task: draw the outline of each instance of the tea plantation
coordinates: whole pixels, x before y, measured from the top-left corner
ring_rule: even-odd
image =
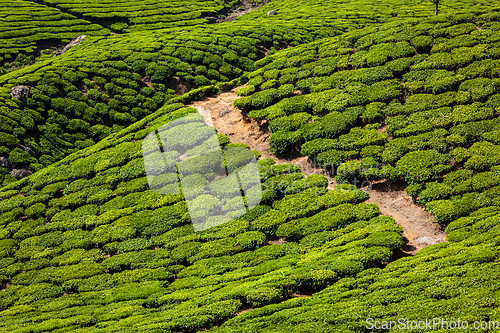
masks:
[[[67,43],[72,39],[82,34],[93,35],[103,35],[110,34],[108,30],[97,24],[93,24],[87,20],[81,19],[57,9],[45,6],[28,1],[12,0],[2,0],[0,3],[0,63],[6,62],[10,63],[14,62],[17,67],[24,65],[29,64],[34,60],[30,58],[34,56],[38,48],[44,48],[42,42],[57,41]]]
[[[248,95],[235,101],[235,105],[247,110],[251,118],[269,121],[271,149],[277,153],[284,153],[295,146],[300,146],[302,153],[314,159],[335,176],[338,182],[360,184],[365,180],[388,179],[392,181],[402,180],[408,183],[407,192],[427,207],[439,223],[446,224],[479,208],[499,204],[500,178],[499,139],[500,83],[498,65],[500,40],[497,28],[500,12],[492,11],[481,14],[465,14],[438,17],[427,21],[410,21],[385,25],[381,28],[364,29],[280,52],[257,62],[259,69],[242,77],[247,86],[236,93]]]
[[[190,25],[194,25],[207,22],[203,17],[217,16],[220,11],[230,7],[238,1],[232,0],[228,1],[218,0],[203,0],[199,1],[189,0],[180,1],[176,0],[142,1],[125,0],[113,1],[103,1],[99,0],[85,1],[55,0],[38,0],[38,2],[50,7],[54,7],[68,13],[108,27],[115,32],[124,32],[142,30],[153,30],[172,27]]]
[[[38,58],[42,59],[54,55],[54,48],[60,48],[74,38],[81,35],[94,36],[104,36],[113,33],[127,33],[133,31],[157,31],[161,29],[206,25],[218,18],[223,19],[230,11],[241,7],[242,3],[236,0],[210,0],[190,1],[167,0],[135,1],[129,0],[109,1],[97,0],[87,1],[53,0],[0,0],[0,63],[6,67],[0,69],[0,73],[31,64]],[[336,35],[343,32],[368,25],[409,17],[427,17],[433,14],[433,4],[419,1],[400,1],[388,3],[364,0],[347,2],[301,1],[273,0],[272,4],[267,4],[239,18],[232,25],[256,32],[260,36],[262,28],[279,27],[293,33],[299,33],[318,38]],[[448,13],[458,10],[480,10],[496,6],[498,1],[478,2],[470,0],[452,1],[441,1],[441,12]],[[262,0],[249,1],[255,9],[267,2]],[[276,10],[280,15],[268,16],[268,10]],[[294,41],[293,45],[309,41],[305,40]]]
[[[410,18],[425,18],[434,15],[434,6],[431,1],[409,0],[382,1],[370,0],[339,1],[303,0],[274,0],[268,4],[241,17],[237,22],[252,26],[258,29],[263,26],[271,25],[291,28],[295,30],[304,30],[318,38],[337,35],[344,32],[394,21],[399,21]],[[498,1],[480,1],[461,0],[457,1],[441,0],[439,5],[440,13],[453,13],[459,11],[477,11],[500,6]],[[269,10],[274,10],[277,15],[267,15]]]
[[[0,74],[31,64],[38,58],[42,59],[53,56],[55,48],[60,48],[78,36],[102,36],[129,31],[144,30],[155,30],[174,27],[198,25],[209,22],[202,17],[209,16],[216,16],[222,11],[231,7],[236,1],[223,2],[219,0],[215,1],[141,1],[139,6],[136,1],[109,2],[101,1],[48,1],[0,0],[0,63],[5,67],[0,69]]]
[[[365,29],[280,52],[257,63],[260,69],[243,77],[246,87],[238,91],[242,98],[234,102],[256,120],[267,120],[272,133],[271,145],[275,152],[284,153],[298,146],[304,154],[317,161],[336,177],[338,182],[360,184],[365,180],[385,179],[409,183],[406,191],[435,216],[436,221],[446,226],[447,243],[430,246],[411,257],[398,259],[382,269],[376,268],[359,273],[356,278],[345,278],[308,298],[294,299],[239,315],[223,324],[217,332],[341,332],[368,332],[366,319],[394,321],[404,318],[416,322],[432,318],[468,321],[473,332],[473,322],[498,321],[498,256],[498,223],[500,219],[500,162],[498,158],[499,92],[497,10],[479,14],[464,14],[390,24],[380,28]],[[439,326],[433,330],[445,332],[450,330]],[[432,331],[424,328],[412,331]],[[283,96],[285,90],[291,94]]]
[[[8,0],[1,10],[0,62],[6,63],[0,82],[0,332],[269,332],[422,332],[431,329],[369,329],[366,319],[423,321],[434,318],[468,321],[470,332],[474,321],[500,321],[500,228],[500,6],[499,2],[441,1],[436,17],[432,1],[359,1],[274,0],[230,22],[210,24],[202,17],[224,15],[242,3],[234,1],[128,1]],[[297,150],[323,167],[339,184],[329,191],[327,177],[316,175],[305,176],[297,165],[276,163],[219,133],[215,145],[226,152],[222,160],[208,154],[199,159],[188,159],[208,146],[207,140],[193,148],[195,138],[206,140],[195,109],[186,107],[190,102],[240,86],[234,105],[271,132],[270,147],[278,156]],[[406,185],[406,192],[446,229],[447,242],[426,247],[413,256],[402,256],[403,230],[391,217],[383,216],[360,185],[380,180]],[[244,163],[230,158],[231,150],[244,151],[245,158],[256,158],[262,198],[255,208],[242,214],[228,195],[240,194],[247,208],[252,206],[250,192],[213,187],[224,182],[213,169],[232,170]],[[201,192],[195,199],[200,214],[193,216],[187,195],[173,194],[178,174],[151,175],[147,160],[182,160],[186,184]],[[188,131],[154,148],[143,142],[150,134],[180,122]],[[36,59],[29,57],[48,44],[58,45],[85,33],[83,43],[54,58],[49,52]],[[233,220],[199,232],[195,218],[224,211]],[[19,100],[11,96],[12,89],[21,86],[30,92]],[[435,327],[432,331],[449,332],[448,327]],[[209,190],[222,196],[209,196]]]
[[[376,205],[363,203],[369,195],[351,186],[342,186],[330,193],[325,189],[327,182],[323,176],[315,175],[305,178],[294,165],[275,165],[271,159],[262,159],[259,163],[264,198],[255,209],[239,218],[218,227],[195,233],[181,195],[160,195],[149,189],[142,156],[141,142],[143,137],[168,121],[196,112],[177,103],[162,108],[152,115],[86,149],[79,151],[31,176],[2,189],[1,215],[2,253],[0,276],[6,291],[0,293],[0,328],[14,332],[46,331],[119,331],[132,328],[140,332],[170,330],[194,331],[218,325],[233,316],[239,310],[293,299],[295,293],[317,291],[344,277],[352,277],[367,268],[381,266],[402,243],[401,228],[390,218],[381,216]],[[282,244],[269,244],[269,240],[286,233],[288,241]],[[220,136],[221,144],[228,145],[227,137]]]
[[[498,313],[500,288],[499,281],[499,271],[498,222],[500,218],[500,206],[479,209],[468,217],[461,218],[450,223],[447,229],[448,242],[428,247],[420,251],[413,257],[401,258],[387,265],[384,269],[376,268],[369,269],[357,274],[356,278],[346,277],[308,298],[296,298],[241,314],[225,322],[216,332],[367,332],[372,331],[385,332],[389,329],[367,329],[367,317],[377,321],[407,321],[420,322],[434,318],[441,318],[448,322],[467,321],[470,330],[459,330],[467,332],[492,332],[487,323],[500,320]],[[420,329],[394,329],[390,332],[448,332],[453,331],[444,324],[426,327],[422,324]],[[483,329],[474,329],[474,322],[483,323]]]
[[[79,149],[91,146],[109,134],[115,132],[156,111],[166,103],[187,102],[204,91],[215,92],[217,88],[211,85],[217,84],[222,90],[234,86],[237,82],[227,83],[245,72],[255,70],[254,60],[264,57],[263,47],[271,45],[286,45],[283,41],[291,42],[301,36],[289,34],[285,37],[282,28],[270,28],[257,35],[249,28],[213,25],[189,30],[178,29],[99,38],[87,37],[80,46],[60,56],[42,61],[0,77],[0,115],[2,119],[0,133],[1,153],[10,161],[0,172],[4,185],[15,179],[6,174],[13,169],[26,168],[35,172]],[[21,85],[29,87],[30,95],[23,100],[12,99],[10,95],[11,88]],[[190,92],[180,100],[179,94]],[[205,87],[202,91],[190,90]]]
[[[16,179],[7,174],[13,169],[27,169],[34,172],[79,149],[93,145],[108,134],[119,130],[148,114],[157,110],[167,101],[194,88],[217,84],[224,89],[234,86],[237,82],[228,82],[256,69],[255,63],[270,52],[291,46],[311,42],[316,38],[338,34],[351,26],[343,26],[341,30],[332,29],[325,24],[324,30],[316,28],[314,21],[299,21],[302,29],[288,23],[295,17],[286,11],[278,16],[286,21],[275,22],[273,16],[257,19],[244,16],[235,22],[204,26],[131,33],[117,36],[99,37],[86,37],[81,45],[57,57],[43,58],[34,65],[19,69],[0,77],[0,114],[2,118],[0,133],[0,154],[9,159],[0,170],[0,183],[6,184]],[[11,99],[10,90],[19,85],[25,85],[31,91],[25,100]],[[284,96],[291,95],[291,85],[284,85],[279,92]],[[315,6],[309,6],[309,15],[319,15]],[[258,15],[271,4],[251,12]],[[271,81],[263,87],[270,87]],[[423,16],[427,9],[422,9]]]

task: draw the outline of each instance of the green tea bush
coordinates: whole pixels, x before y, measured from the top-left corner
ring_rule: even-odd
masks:
[[[251,95],[254,91],[255,93],[255,86],[251,85],[247,85],[246,87],[236,90],[236,95],[241,96],[246,96]]]
[[[269,142],[270,148],[271,151],[278,154],[282,154],[289,150],[291,146],[299,142],[302,136],[300,131],[290,132],[285,130],[281,130],[275,133],[274,133]]]
[[[308,122],[311,117],[308,113],[302,112],[300,113],[295,113],[289,116],[277,118],[272,120],[269,125],[269,129],[273,132],[280,130],[290,131],[294,131],[300,128],[302,124],[308,123]]]
[[[18,166],[27,164],[32,163],[36,161],[36,159],[32,157],[29,153],[19,148],[15,148],[15,149],[11,151],[9,155],[9,159],[13,164]]]
[[[419,151],[411,152],[402,157],[396,164],[396,172],[409,183],[418,183],[436,179],[443,174],[452,169],[447,163],[449,159],[435,150],[430,150],[428,151]]]

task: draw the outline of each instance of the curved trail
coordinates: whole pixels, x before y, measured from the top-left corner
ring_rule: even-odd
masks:
[[[262,152],[262,158],[271,157],[279,164],[291,163],[301,168],[304,175],[321,174],[327,176],[323,169],[310,163],[307,156],[302,156],[299,151],[292,152],[284,156],[278,156],[269,150],[269,139],[270,135],[265,121],[260,125],[244,116],[239,109],[232,105],[233,101],[238,98],[234,92],[237,88],[227,92],[192,103],[186,106],[195,108],[203,115],[207,124],[216,128],[219,133],[226,134],[232,141],[249,145],[252,150],[256,150]],[[411,197],[404,192],[404,185],[398,184],[389,184],[384,181],[373,182],[371,188],[361,188],[371,194],[367,202],[377,204],[382,214],[394,218],[398,224],[404,228],[403,236],[408,240],[402,249],[402,256],[414,254],[426,246],[446,241],[446,235],[442,228],[435,223],[432,215],[423,209],[423,207],[413,202]],[[335,182],[331,179],[328,188],[333,189]]]
[[[326,175],[325,171],[321,168],[310,163],[308,157],[301,155],[299,151],[292,152],[284,156],[278,156],[270,151],[269,140],[270,134],[265,123],[260,125],[253,121],[243,116],[240,110],[231,104],[237,97],[234,92],[237,88],[229,92],[226,92],[216,96],[193,102],[186,106],[195,108],[203,115],[207,124],[216,128],[219,133],[227,135],[234,143],[244,143],[250,146],[251,150],[256,150],[262,152],[262,158],[272,157],[278,164],[286,164],[290,163],[300,167],[305,176],[315,174]],[[334,184],[331,182],[328,188],[333,189]]]

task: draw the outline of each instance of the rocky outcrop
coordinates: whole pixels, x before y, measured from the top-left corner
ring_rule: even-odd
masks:
[[[9,174],[18,180],[26,177],[32,174],[32,172],[28,169],[13,169]]]
[[[30,92],[30,90],[27,86],[21,85],[17,86],[16,86],[11,89],[11,97],[17,99],[21,101],[25,101],[28,96]]]
[[[10,168],[10,164],[11,165],[9,160],[5,157],[0,157],[0,167],[7,168],[7,169]]]
[[[83,36],[79,36],[74,39],[69,43],[61,50],[56,51],[56,54],[53,56],[57,56],[62,54],[69,50],[71,48],[80,44],[86,36],[87,35],[81,35]]]

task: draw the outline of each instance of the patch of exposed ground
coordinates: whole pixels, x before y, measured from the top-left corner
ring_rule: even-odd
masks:
[[[262,158],[271,157],[279,164],[291,163],[300,167],[305,175],[316,174],[321,174],[329,177],[323,169],[316,165],[306,156],[302,156],[298,150],[293,151],[284,156],[278,156],[270,151],[269,140],[270,135],[266,122],[259,123],[244,116],[240,110],[232,105],[233,101],[239,97],[234,93],[237,88],[230,91],[192,103],[188,106],[196,108],[204,117],[207,124],[218,129],[219,133],[225,134],[234,142],[240,142],[249,145],[252,150],[256,150],[262,152]],[[379,181],[372,184],[371,188],[362,188],[370,193],[369,203],[376,203],[380,208],[382,214],[394,218],[398,224],[402,226],[404,230],[403,235],[407,241],[400,255],[412,255],[426,246],[446,241],[446,235],[442,228],[434,222],[434,217],[420,205],[413,202],[412,198],[404,192],[405,184],[390,184],[384,181]],[[335,183],[331,178],[328,189],[333,189]],[[279,243],[279,239],[272,239],[269,243]],[[386,131],[383,127],[380,131]]]
[[[228,11],[223,19],[222,18],[217,20],[217,23],[233,21],[237,18],[254,10],[270,2],[269,0],[257,1],[241,0],[235,5],[230,9]]]
[[[446,241],[446,235],[442,227],[435,222],[433,216],[420,205],[413,202],[412,197],[406,194],[404,190],[406,186],[405,184],[391,184],[386,181],[379,181],[372,184],[371,189],[367,188],[362,189],[369,191],[370,197],[367,203],[374,203],[378,205],[382,214],[394,218],[398,224],[402,226],[404,230],[403,235],[408,242],[402,247],[403,255],[412,255],[421,249],[429,245],[440,243]]]
[[[77,37],[72,40],[60,50],[57,50],[54,56],[58,56],[61,55],[66,52],[71,48],[80,44],[86,37],[86,35],[82,35]]]
[[[278,164],[286,164],[290,163],[300,167],[304,175],[319,174],[324,175],[328,178],[324,170],[318,166],[313,164],[311,160],[306,156],[302,156],[298,150],[293,151],[284,156],[279,156],[270,151],[269,140],[270,134],[266,122],[260,124],[242,114],[241,110],[232,105],[233,101],[239,97],[234,93],[237,88],[213,97],[209,97],[199,101],[194,102],[187,106],[196,108],[204,117],[206,122],[209,126],[214,126],[220,134],[225,134],[230,138],[232,142],[244,143],[250,146],[251,150],[256,150],[262,153],[262,158],[272,157]],[[329,185],[329,189],[333,189],[334,184],[332,179]]]
[[[268,239],[267,244],[271,245],[282,244],[286,243],[287,242],[285,238],[281,237],[282,238],[274,237],[276,238]]]
[[[239,315],[246,312],[253,310],[255,308],[245,308],[243,309],[242,309],[237,312],[236,311],[236,315]]]

